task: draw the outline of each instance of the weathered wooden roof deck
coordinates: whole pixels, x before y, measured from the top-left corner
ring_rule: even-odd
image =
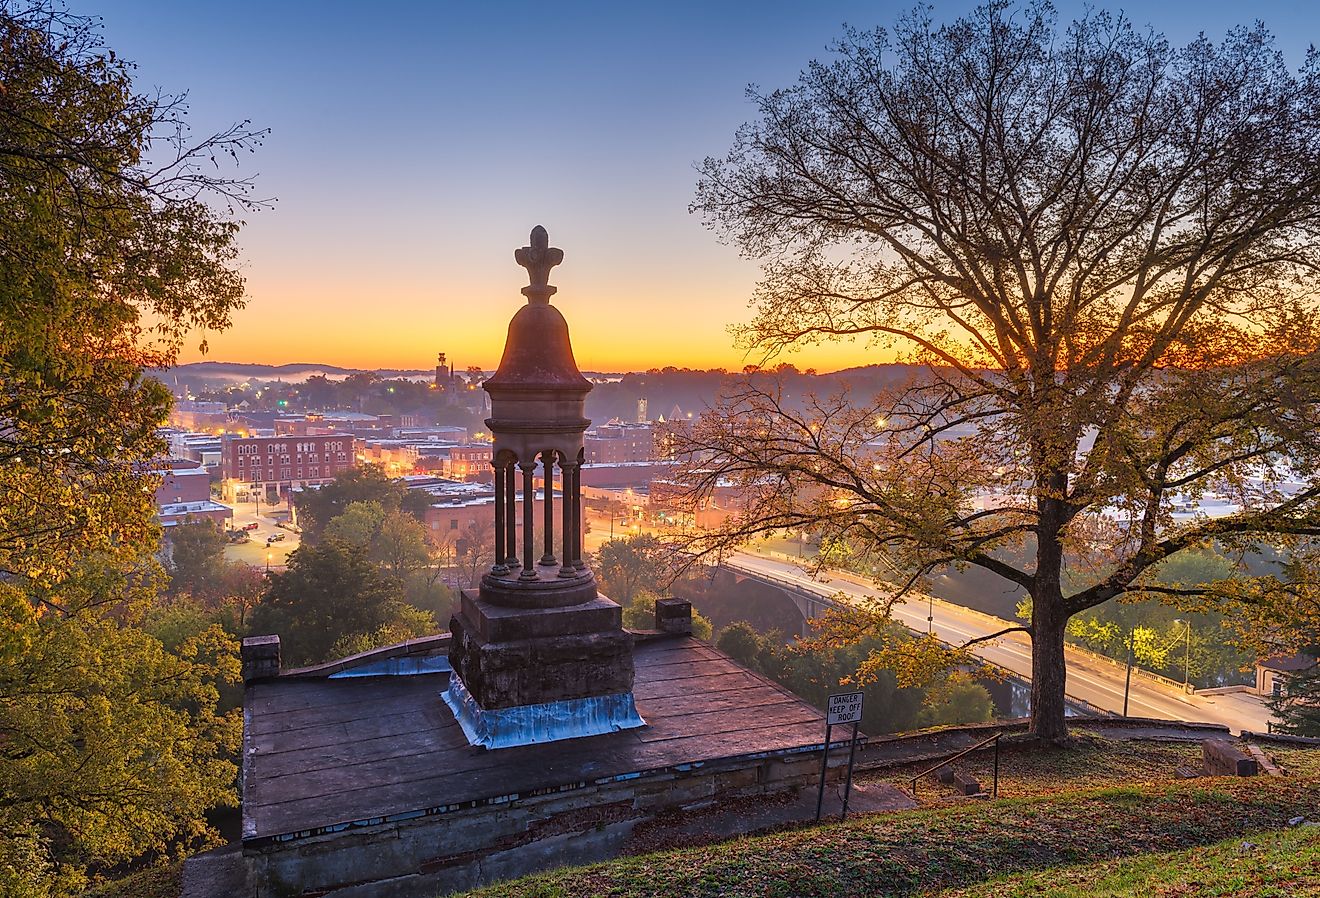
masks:
[[[648,725],[640,729],[543,745],[490,751],[470,746],[439,694],[447,686],[447,674],[336,679],[279,679],[250,685],[245,708],[243,834],[249,844],[316,834],[502,801],[520,795],[558,791],[624,776],[746,756],[819,750],[823,742],[822,713],[768,679],[744,669],[707,644],[688,638],[640,643],[635,650],[637,706]]]

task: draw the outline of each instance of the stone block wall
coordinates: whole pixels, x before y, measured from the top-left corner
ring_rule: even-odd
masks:
[[[622,853],[634,828],[661,812],[705,806],[717,800],[776,794],[815,785],[819,772],[819,752],[804,753],[707,764],[692,770],[669,769],[548,794],[520,797],[404,820],[349,827],[339,832],[243,849],[256,898],[286,898],[308,892],[330,898],[431,898],[543,870],[609,859]]]

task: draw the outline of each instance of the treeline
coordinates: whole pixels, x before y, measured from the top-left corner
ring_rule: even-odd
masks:
[[[1224,608],[1206,603],[1169,603],[1152,594],[1133,593],[1121,602],[1109,602],[1073,616],[1064,635],[1068,641],[1123,663],[1130,653],[1138,666],[1178,681],[1186,679],[1195,687],[1206,688],[1251,682],[1256,656],[1243,647]],[[1231,578],[1255,576],[1282,565],[1281,555],[1268,547],[1237,560],[1212,547],[1192,547],[1174,555],[1155,568],[1148,580],[1154,588],[1191,590]],[[1019,586],[979,568],[946,568],[933,572],[924,584],[935,597],[1006,619],[1030,620],[1030,603]],[[875,553],[866,553],[833,541],[818,547],[830,566],[881,579],[894,579],[894,568]],[[1070,568],[1064,590],[1078,590],[1095,571],[1080,564]],[[998,552],[1007,562],[1022,563],[1035,549],[1029,540],[1017,553]]]
[[[183,99],[133,86],[134,66],[103,46],[101,23],[53,2],[0,3],[0,462],[0,896],[43,898],[78,894],[98,876],[216,844],[219,838],[208,817],[218,807],[236,805],[241,715],[237,710],[239,659],[234,635],[260,584],[245,575],[214,584],[198,605],[177,602],[159,558],[153,479],[138,473],[166,450],[156,433],[169,412],[169,393],[143,371],[170,366],[188,335],[225,328],[244,297],[236,239],[241,219],[258,209],[251,182],[228,166],[261,143],[262,133],[241,122],[209,138],[189,130]],[[186,587],[202,595],[202,579]]]
[[[888,624],[882,632],[866,634],[857,639],[831,638],[796,639],[777,629],[760,630],[746,620],[735,620],[715,633],[711,621],[700,612],[709,601],[721,616],[740,613],[762,620],[766,618],[755,594],[740,594],[741,608],[722,597],[712,602],[716,589],[684,589],[683,595],[694,605],[694,635],[710,641],[743,665],[770,678],[819,708],[824,708],[828,694],[845,690],[847,683],[856,682],[865,661],[881,652],[897,660],[908,645],[919,649],[920,643],[898,624]],[[862,677],[867,700],[862,730],[875,735],[928,726],[980,722],[994,718],[994,707],[989,691],[963,669],[945,670],[910,685],[900,685],[899,670],[871,668]],[[652,534],[642,534],[605,542],[591,561],[603,593],[625,606],[625,625],[640,629],[651,628],[654,600],[665,595],[657,590],[676,579],[675,554]],[[699,585],[694,577],[681,582],[688,588]]]
[[[196,620],[218,624],[233,636],[274,633],[281,637],[284,664],[291,666],[311,664],[445,630],[454,594],[445,577],[462,585],[471,584],[492,561],[491,536],[480,528],[444,532],[445,541],[436,541],[424,523],[426,496],[410,492],[372,465],[347,472],[320,489],[299,494],[297,509],[302,528],[302,544],[289,555],[286,570],[264,575],[244,563],[225,560],[226,535],[211,522],[185,523],[172,529],[169,594],[176,609],[189,608]]]
[[[799,407],[810,394],[826,396],[845,388],[865,403],[883,390],[895,387],[921,375],[922,367],[899,364],[875,365],[822,374],[812,369],[800,370],[790,363],[781,363],[771,368],[749,367],[737,373],[715,368],[706,370],[669,367],[625,374],[620,380],[595,385],[587,400],[587,415],[598,424],[616,417],[624,421],[636,421],[639,400],[646,399],[648,419],[657,420],[663,416],[668,419],[675,408],[685,416],[690,413],[695,417],[718,399],[729,384],[739,378],[750,377],[758,381],[775,380],[783,391],[788,407]]]
[[[463,426],[474,432],[484,430],[482,407],[480,397],[464,395],[480,389],[482,376],[479,370],[471,369],[465,374],[455,376],[456,393],[434,390],[431,380],[416,381],[402,378],[384,378],[372,372],[357,372],[337,381],[317,374],[301,382],[270,381],[253,383],[221,385],[197,392],[198,399],[223,402],[231,408],[242,405],[255,412],[293,413],[340,410],[376,415],[420,414],[431,424]]]

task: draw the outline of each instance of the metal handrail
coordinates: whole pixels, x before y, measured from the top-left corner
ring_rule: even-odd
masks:
[[[914,798],[916,794],[918,780],[946,766],[968,754],[992,743],[994,744],[993,788],[992,797],[998,798],[999,767],[1000,754],[999,741],[1003,734],[1002,731],[990,737],[963,750],[914,776],[911,780],[911,791]]]

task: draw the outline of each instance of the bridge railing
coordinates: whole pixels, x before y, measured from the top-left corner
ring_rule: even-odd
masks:
[[[751,576],[802,592],[812,594],[816,600],[830,606],[838,606],[830,597],[814,592],[807,586],[799,582],[738,564],[726,561],[725,566]],[[1012,622],[967,606],[949,602],[938,597],[922,597],[933,599],[934,603],[949,608],[956,608],[958,612],[966,614],[1001,629],[1014,626]],[[1125,663],[1080,645],[1069,643],[1065,647],[1066,651],[1086,658],[1091,661],[1119,670],[1125,670]],[[1195,694],[1195,690],[1186,688],[1185,684],[1134,664],[1131,669],[1134,675],[1175,690]],[[821,584],[822,588],[827,588],[826,584]],[[953,645],[942,640],[947,645]]]

